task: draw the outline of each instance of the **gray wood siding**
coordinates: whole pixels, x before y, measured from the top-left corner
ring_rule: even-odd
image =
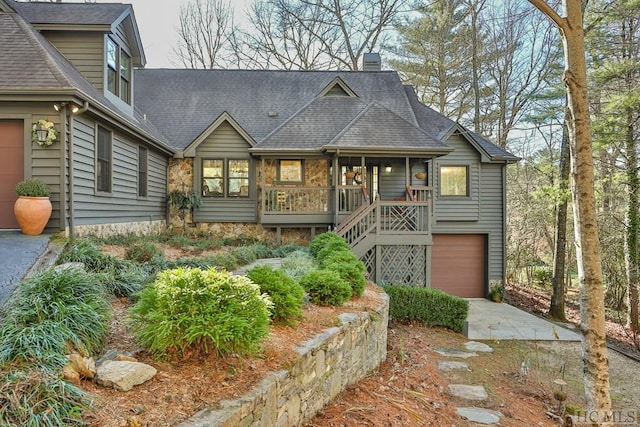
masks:
[[[459,135],[455,135],[446,142],[456,149],[453,152],[437,159],[435,162],[434,179],[434,187],[436,200],[435,207],[435,221],[474,221],[479,219],[480,215],[481,172],[480,161],[480,156],[476,150],[467,142],[462,139]],[[469,196],[440,196],[440,180],[439,171],[441,165],[468,166],[468,187]]]
[[[46,38],[99,90],[103,90],[103,77],[105,64],[104,51],[104,34],[98,33],[44,32]]]
[[[95,123],[87,118],[75,118],[74,123],[74,165],[75,225],[85,225],[156,220],[166,218],[166,192],[167,180],[166,175],[167,159],[159,153],[150,148],[148,152],[148,196],[143,198],[137,196],[138,143],[128,139],[119,133],[113,132],[112,149],[112,193],[108,195],[95,195]]]
[[[249,197],[243,198],[229,197],[231,198],[212,197],[202,198],[202,205],[195,213],[195,222],[257,222],[257,213],[258,209],[256,184],[257,174],[255,163],[248,152],[249,145],[235,129],[225,121],[207,138],[197,147],[194,167],[195,191],[201,194],[202,174],[202,159],[213,159],[217,158],[228,159],[250,159]]]
[[[479,197],[481,201],[480,218],[476,221],[444,221],[441,215],[438,221],[433,224],[433,233],[454,234],[488,234],[488,275],[490,280],[497,280],[504,279],[504,194],[502,172],[504,165],[484,163],[481,166],[481,179],[479,191]]]
[[[381,200],[399,200],[406,196],[405,160],[404,158],[402,159],[394,159],[382,162],[379,167],[379,191]],[[393,170],[389,173],[385,172],[385,165],[391,165]]]

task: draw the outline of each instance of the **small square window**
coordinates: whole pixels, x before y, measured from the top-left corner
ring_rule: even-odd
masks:
[[[282,183],[303,183],[303,160],[279,160],[278,176],[277,180]]]
[[[468,175],[468,166],[448,166],[440,165],[440,196],[469,196]]]

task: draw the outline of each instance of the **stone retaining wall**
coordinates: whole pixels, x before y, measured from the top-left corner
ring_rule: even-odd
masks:
[[[166,220],[151,220],[149,221],[102,224],[76,226],[74,229],[76,237],[80,237],[92,235],[102,238],[110,237],[118,235],[134,234],[139,235],[158,234],[166,229]]]
[[[383,293],[383,304],[372,313],[344,314],[340,315],[342,326],[330,328],[304,344],[298,351],[300,356],[290,369],[269,374],[248,394],[238,399],[221,402],[216,409],[206,408],[178,427],[228,427],[271,426],[285,427],[298,426],[314,417],[316,413],[348,386],[360,380],[380,365],[386,356],[388,313],[388,297]]]

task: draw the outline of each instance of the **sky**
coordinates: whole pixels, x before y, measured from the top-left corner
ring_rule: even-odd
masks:
[[[146,68],[175,68],[179,66],[176,62],[173,50],[177,44],[177,29],[179,21],[180,6],[188,2],[190,0],[95,0],[99,3],[110,3],[119,2],[127,4],[132,4],[147,60]],[[236,12],[236,21],[242,20],[249,0],[230,0]]]

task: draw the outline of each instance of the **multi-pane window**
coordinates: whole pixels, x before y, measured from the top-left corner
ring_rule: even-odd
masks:
[[[148,179],[148,151],[146,147],[139,146],[138,153],[138,197],[147,197]]]
[[[279,160],[278,177],[278,181],[284,183],[302,183],[304,174],[303,169],[303,160]]]
[[[468,173],[468,166],[460,166],[440,165],[440,196],[469,196]]]
[[[97,132],[96,151],[96,190],[99,192],[111,192],[112,180],[112,132],[102,127],[98,126]]]
[[[221,159],[206,159],[202,161],[202,196],[207,197],[249,197],[249,174],[250,160],[231,159],[227,160]]]
[[[110,38],[107,38],[106,49],[107,79],[107,87],[110,92],[129,104],[131,103],[131,57],[119,46]]]

